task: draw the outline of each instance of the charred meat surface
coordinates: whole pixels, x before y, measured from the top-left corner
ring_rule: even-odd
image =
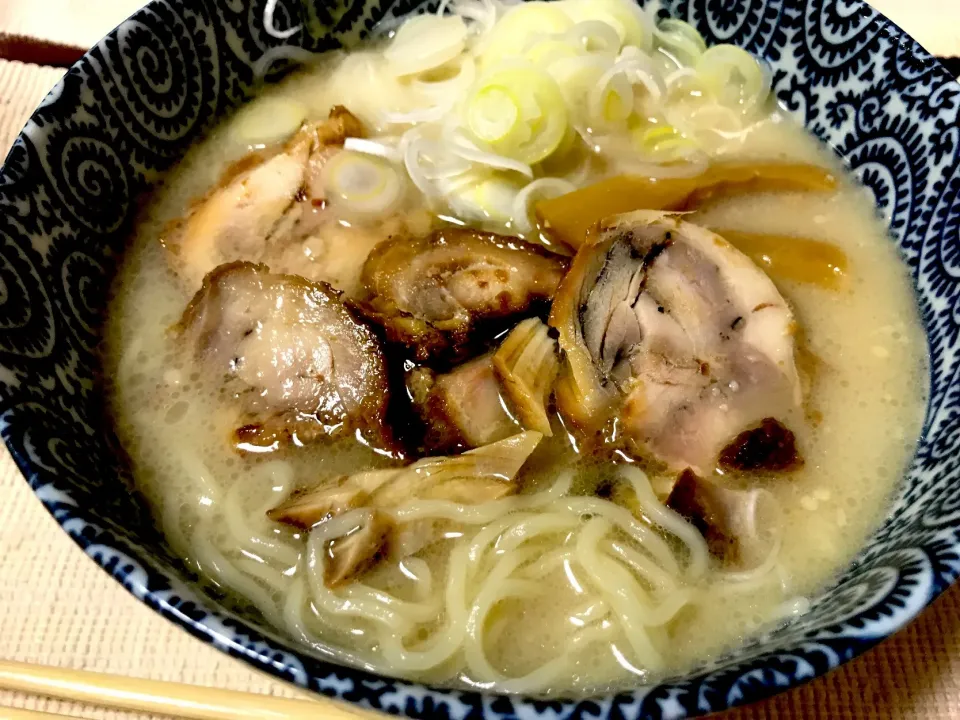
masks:
[[[754,263],[719,236],[663,212],[641,211],[605,220],[597,236],[581,248],[559,290],[550,316],[566,360],[557,391],[558,408],[570,424],[591,432],[614,419],[632,451],[679,470],[689,467],[702,474],[711,472],[722,449],[740,433],[766,417],[783,416],[801,403],[801,389],[794,359],[795,322],[792,313],[772,282]]]
[[[241,412],[236,440],[241,447],[272,448],[292,439],[302,443],[321,436],[335,436],[358,429],[369,442],[381,447],[390,446],[383,420],[388,396],[385,365],[379,342],[365,325],[357,321],[328,284],[311,282],[297,276],[273,274],[265,266],[241,262],[223,265],[208,275],[185,311],[176,330],[206,371],[224,379],[226,391],[238,400]]]
[[[277,272],[287,272],[330,283],[352,295],[358,291],[360,270],[371,249],[388,235],[408,230],[405,218],[390,218],[381,226],[342,225],[327,209],[321,170],[328,160],[341,150],[346,137],[365,137],[363,124],[345,108],[336,106],[325,121],[304,125],[286,144],[271,154],[253,153],[239,160],[223,175],[217,188],[195,203],[189,214],[170,228],[163,242],[171,254],[171,264],[190,292],[197,290],[206,274],[223,263],[238,261],[263,262]],[[411,222],[417,229],[425,226],[421,217]]]
[[[259,261],[303,188],[305,170],[311,150],[312,140],[308,131],[302,129],[281,151],[266,159],[255,155],[246,160],[247,169],[238,171],[239,163],[225,174],[222,185],[196,202],[187,217],[169,229],[163,241],[170,254],[171,264],[189,291],[196,291],[205,275],[223,263],[239,260]]]
[[[802,466],[803,462],[797,451],[795,434],[774,418],[765,418],[758,427],[752,428],[741,433],[720,453],[719,466],[725,470],[754,471],[760,470],[769,471],[782,471],[795,470]]]
[[[462,359],[467,355],[478,330],[490,326],[490,322],[532,313],[536,305],[551,300],[566,268],[566,260],[516,238],[460,228],[446,228],[421,237],[395,237],[378,245],[365,262],[362,278],[369,298],[358,307],[367,318],[383,327],[389,340],[406,346],[418,360],[425,361],[438,358]]]

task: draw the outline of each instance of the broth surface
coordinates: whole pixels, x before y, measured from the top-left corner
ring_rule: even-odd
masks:
[[[716,156],[736,160],[799,161],[827,167],[843,180],[833,195],[792,193],[746,195],[713,202],[686,219],[707,227],[810,238],[836,245],[848,258],[847,281],[840,290],[775,280],[802,327],[805,347],[819,359],[802,419],[792,424],[806,464],[798,471],[762,483],[778,499],[783,515],[782,542],[774,570],[753,581],[732,586],[713,570],[696,590],[696,599],[658,631],[669,656],[661,672],[632,668],[615,643],[594,643],[579,654],[568,677],[548,689],[550,693],[568,695],[635,686],[639,680],[683,671],[798,613],[846,566],[883,518],[920,433],[926,394],[926,343],[907,272],[864,190],[855,184],[828,150],[785,117],[775,113],[741,140],[722,147]],[[338,660],[397,674],[371,652],[372,635],[361,625],[315,621],[309,628],[294,627],[285,611],[291,568],[304,550],[304,534],[266,520],[262,513],[282,499],[280,476],[291,468],[297,487],[367,468],[390,466],[392,461],[351,439],[289,448],[260,456],[237,454],[229,444],[228,404],[219,383],[202,376],[184,357],[169,331],[189,299],[170,268],[160,241],[167,223],[182,215],[248,147],[236,140],[232,118],[193,148],[156,193],[139,225],[114,290],[105,348],[105,374],[119,437],[132,458],[135,481],[151,503],[158,523],[176,552],[237,605],[254,605],[278,631]],[[576,627],[570,618],[585,602],[567,574],[559,569],[544,576],[542,596],[503,601],[490,621],[487,651],[491,662],[505,675],[521,675],[553,658]],[[250,107],[288,97],[307,104],[311,118],[322,119],[334,104],[344,105],[375,128],[377,94],[359,70],[359,53],[335,71],[330,63],[295,75],[264,91]],[[570,438],[554,419],[557,432],[543,441],[519,474],[525,493],[548,488],[565,468],[575,468],[574,492],[592,492],[611,472],[607,464],[577,457]],[[376,570],[369,583],[412,598],[413,586],[394,566]],[[472,684],[456,660],[431,673],[405,673],[443,684]],[[420,554],[436,578],[443,576],[447,555],[434,547]],[[666,479],[653,475],[653,488],[661,488]]]

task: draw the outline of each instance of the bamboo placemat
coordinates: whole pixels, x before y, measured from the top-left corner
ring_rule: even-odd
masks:
[[[0,658],[288,696],[296,696],[300,691],[255,671],[200,642],[139,603],[81,553],[42,508],[3,449],[0,453]],[[831,674],[771,700],[717,717],[726,720],[805,720],[809,718],[883,720],[960,718],[960,587],[948,591],[913,624],[871,652]],[[0,33],[13,31],[59,43],[88,46],[127,15],[138,0],[0,0]],[[960,55],[960,4],[953,0],[873,0],[874,4],[938,55]],[[31,112],[64,71],[0,60],[0,159]],[[0,692],[0,720],[4,717],[3,706],[32,709],[100,720],[129,720],[149,717]]]

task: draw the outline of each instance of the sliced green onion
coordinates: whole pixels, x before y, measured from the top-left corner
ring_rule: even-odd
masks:
[[[572,115],[577,116],[586,115],[587,111],[584,100],[610,65],[601,58],[594,55],[581,55],[556,61],[550,66],[548,71],[557,83]]]
[[[687,138],[671,125],[659,124],[651,126],[641,127],[633,131],[634,142],[645,157],[656,162],[668,162],[684,158],[697,149],[697,145],[691,140]]]
[[[562,7],[575,22],[594,20],[603,22],[611,26],[617,33],[621,45],[633,45],[645,51],[652,49],[652,28],[648,18],[642,9],[632,0],[561,0],[553,4]]]
[[[368,215],[381,216],[395,209],[402,195],[402,185],[400,176],[394,168],[379,158],[347,150],[342,150],[331,158],[324,167],[322,176],[328,200],[333,204],[350,212]]]
[[[467,29],[462,19],[456,16],[439,17],[431,13],[414,17],[404,23],[399,29],[390,44],[384,51],[390,72],[399,77],[421,73],[441,66],[455,58],[463,52],[467,35]]]
[[[659,100],[663,92],[660,79],[645,54],[618,62],[602,74],[588,94],[589,120],[598,127],[608,129],[624,122],[634,110],[635,96],[634,85],[640,84],[653,101]]]
[[[654,37],[656,45],[678,60],[681,65],[692,66],[707,49],[706,44],[701,35],[692,25],[680,20],[669,18],[660,22],[659,26],[654,31]]]
[[[448,137],[446,146],[452,154],[477,164],[484,165],[494,169],[517,172],[529,178],[533,178],[533,170],[529,165],[495,153],[485,152],[470,142],[461,129],[455,129]]]
[[[424,125],[409,129],[400,139],[399,150],[403,155],[404,165],[411,180],[418,189],[429,198],[434,198],[438,192],[436,182],[467,174],[471,167],[469,161],[453,155],[446,150],[441,142],[426,133]]]
[[[480,89],[475,93],[468,107],[467,122],[475,137],[482,142],[493,144],[506,141],[510,134],[521,126],[521,112],[520,101],[503,87],[489,86]]]
[[[292,99],[279,97],[280,98],[265,98],[257,103],[250,104],[238,113],[230,129],[231,135],[238,141],[247,146],[266,146],[285,140],[297,130],[306,118],[307,110],[304,105]]]
[[[398,139],[394,137],[380,137],[375,140],[361,138],[349,137],[344,140],[343,149],[382,158],[393,163],[399,163],[403,161],[403,156],[397,147]]]
[[[592,128],[612,128],[625,122],[633,110],[633,88],[625,74],[614,69],[603,75],[588,95],[589,118]]]
[[[415,79],[412,84],[418,91],[432,98],[448,101],[448,105],[452,107],[454,98],[460,93],[464,92],[476,79],[476,63],[471,57],[464,57],[455,74],[449,75],[440,80],[426,79]]]
[[[703,85],[699,75],[691,68],[679,68],[664,77],[664,82],[668,94],[673,95],[694,95],[699,96],[703,94]]]
[[[544,69],[549,69],[553,64],[568,59],[582,57],[576,44],[562,36],[546,36],[533,41],[524,52],[523,56],[534,65]]]
[[[664,77],[684,67],[683,63],[663,48],[658,48],[651,54],[651,60],[653,65],[658,71]]]
[[[632,45],[628,45],[623,47],[616,59],[617,63],[627,60],[635,60],[639,58],[644,58],[649,56],[638,47]]]
[[[615,55],[620,51],[622,41],[617,30],[608,23],[601,20],[585,20],[575,24],[566,35],[578,50],[589,52],[608,53]]]
[[[530,232],[533,228],[533,223],[531,217],[531,205],[537,201],[560,196],[576,190],[576,185],[562,178],[546,177],[529,182],[515,197],[511,213],[514,227],[521,232]]]
[[[480,145],[496,153],[529,165],[539,162],[555,151],[562,141],[567,127],[567,112],[563,96],[552,77],[534,66],[507,66],[482,78],[469,95],[464,106],[464,123],[472,139]]]
[[[532,38],[539,35],[564,33],[575,23],[559,7],[560,3],[532,0],[510,8],[506,13],[493,27],[485,38],[480,49],[479,60],[483,67],[489,68],[505,58],[517,55],[524,48],[529,46]]]
[[[769,82],[759,62],[753,55],[734,45],[724,44],[710,48],[700,56],[696,64],[697,73],[714,96],[724,104],[731,107],[739,108],[742,112],[746,112],[762,104],[769,94]]]
[[[506,223],[511,219],[514,200],[520,189],[520,185],[495,174],[480,172],[471,172],[462,176],[438,183],[439,188],[455,213],[465,219]]]

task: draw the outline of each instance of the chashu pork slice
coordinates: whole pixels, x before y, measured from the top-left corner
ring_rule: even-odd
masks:
[[[585,431],[597,431],[612,421],[635,455],[648,457],[678,471],[691,468],[700,475],[711,473],[721,452],[729,443],[764,420],[786,418],[802,399],[794,356],[795,321],[792,312],[770,279],[749,259],[715,233],[659,211],[639,211],[604,220],[596,236],[580,249],[552,307],[551,324],[557,328],[565,362],[556,392],[558,408],[568,423]]]
[[[362,276],[368,299],[358,305],[358,310],[374,323],[383,326],[387,339],[405,345],[419,361],[464,359],[476,345],[477,336],[496,324],[530,315],[551,300],[567,267],[567,260],[517,238],[459,228],[446,228],[421,237],[397,236],[378,245],[366,260]]]
[[[163,241],[170,255],[171,265],[189,292],[197,291],[205,275],[222,264],[241,260],[266,264],[274,270],[298,274],[309,279],[330,282],[351,296],[358,291],[360,271],[371,249],[388,236],[408,229],[407,217],[392,217],[374,226],[341,223],[339,217],[328,209],[322,174],[326,162],[341,151],[346,138],[366,136],[362,122],[343,107],[336,106],[325,121],[304,124],[287,143],[270,152],[252,152],[228,168],[214,189],[195,202],[187,215],[167,228]],[[424,224],[417,216],[415,225]]]
[[[291,440],[300,444],[325,435],[333,437],[356,431],[371,444],[386,449],[392,445],[384,420],[388,399],[387,373],[380,343],[373,333],[344,306],[337,293],[324,283],[314,283],[297,276],[271,273],[266,266],[243,262],[222,265],[209,274],[183,314],[176,331],[207,372],[222,377],[226,391],[236,399],[240,412],[235,436],[239,447],[247,449],[270,449]]]
[[[548,437],[553,435],[550,419],[549,403],[560,364],[556,351],[556,342],[550,335],[548,327],[538,318],[527,318],[514,327],[496,350],[462,364],[445,373],[437,373],[426,368],[417,368],[407,373],[407,390],[413,406],[424,425],[423,447],[426,453],[446,452],[477,447],[507,438],[522,429],[537,431]]]

